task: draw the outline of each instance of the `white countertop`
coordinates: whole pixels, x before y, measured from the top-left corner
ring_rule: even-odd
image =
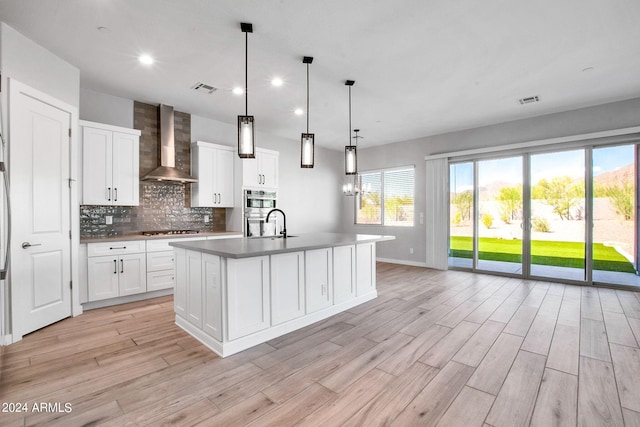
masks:
[[[278,238],[257,238],[225,239],[197,241],[173,242],[169,245],[179,248],[231,258],[247,258],[282,253],[349,245],[363,243],[394,240],[396,236],[335,233],[318,233],[290,237],[286,239]]]

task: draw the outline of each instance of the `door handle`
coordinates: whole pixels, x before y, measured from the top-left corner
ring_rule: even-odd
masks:
[[[41,244],[32,244],[28,242],[23,242],[21,246],[24,249],[26,249],[33,246],[41,246]]]
[[[121,270],[120,273],[121,273],[125,272],[123,270],[123,261],[124,260],[120,259],[121,266]]]
[[[109,187],[107,188],[108,192],[107,200],[110,201],[111,201],[111,187]]]

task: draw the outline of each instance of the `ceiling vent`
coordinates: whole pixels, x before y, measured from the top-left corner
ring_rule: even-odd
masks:
[[[218,90],[216,87],[200,82],[198,82],[191,88],[197,91],[209,94],[212,94]]]
[[[527,97],[519,99],[519,103],[522,105],[527,104],[538,102],[540,101],[540,97],[538,96],[529,96],[531,97]]]

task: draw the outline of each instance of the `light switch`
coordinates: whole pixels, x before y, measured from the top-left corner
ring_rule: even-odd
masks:
[[[210,221],[210,217],[209,215],[205,215],[204,218],[204,223],[209,223]]]
[[[107,225],[111,225],[113,224],[113,220],[112,216],[108,215],[106,216],[105,217],[105,224]]]

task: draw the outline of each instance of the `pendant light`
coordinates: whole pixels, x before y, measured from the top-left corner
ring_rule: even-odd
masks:
[[[238,154],[240,158],[255,158],[254,127],[254,117],[248,115],[248,34],[253,32],[252,23],[241,23],[241,29],[244,34],[245,32],[245,115],[238,115]]]
[[[351,144],[351,87],[354,85],[355,81],[351,80],[347,80],[345,83],[349,90],[349,145],[345,147],[345,175],[357,175],[357,147]]]
[[[362,176],[356,173],[352,175],[347,175],[346,181],[343,185],[343,195],[349,196],[364,195],[370,192],[370,184],[366,185],[362,184]],[[358,139],[361,139],[362,137],[358,135],[359,129],[354,129],[355,135],[353,138],[355,141],[354,147],[357,151],[357,145]]]
[[[306,133],[301,133],[301,168],[314,168],[314,134],[309,133],[309,66],[313,61],[313,57],[304,56],[303,59],[303,63],[307,65],[307,108],[306,112],[307,126]]]

